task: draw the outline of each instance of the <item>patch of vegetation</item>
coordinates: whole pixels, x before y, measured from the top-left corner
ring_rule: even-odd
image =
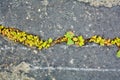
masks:
[[[90,38],[84,39],[84,37],[82,35],[76,36],[75,35],[72,31],[69,31],[64,34],[65,35],[54,40],[52,38],[48,38],[48,40],[43,40],[39,37],[35,35],[30,34],[28,33],[15,28],[12,28],[8,27],[8,28],[4,26],[0,25],[0,34],[2,34],[2,35],[7,37],[9,39],[16,42],[21,43],[24,45],[30,46],[31,47],[35,47],[40,50],[45,48],[46,49],[56,44],[61,44],[59,43],[66,42],[68,46],[69,45],[75,45],[81,47],[85,45],[87,43],[95,43],[100,45],[101,46],[109,46],[116,45],[119,49],[120,47],[120,38],[118,37],[113,38],[115,39],[106,39],[101,36],[97,35],[91,36]],[[118,51],[116,55],[119,59],[120,57],[120,51]]]

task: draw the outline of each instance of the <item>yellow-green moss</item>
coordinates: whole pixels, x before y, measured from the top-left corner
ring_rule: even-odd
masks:
[[[41,50],[41,49],[45,48],[46,49],[56,44],[63,43],[61,42],[66,42],[68,46],[69,45],[75,45],[81,47],[85,45],[87,43],[95,43],[100,45],[101,46],[107,46],[116,45],[119,49],[120,47],[120,38],[118,37],[113,38],[115,39],[106,39],[98,35],[91,36],[90,38],[84,39],[82,35],[78,36],[74,36],[76,35],[71,31],[66,32],[64,35],[64,36],[58,38],[54,40],[51,38],[46,39],[48,40],[43,40],[39,37],[35,35],[29,34],[25,32],[15,28],[8,28],[4,26],[0,25],[0,34],[7,37],[7,38],[16,42],[21,43],[24,45],[30,46],[31,47],[35,47]]]

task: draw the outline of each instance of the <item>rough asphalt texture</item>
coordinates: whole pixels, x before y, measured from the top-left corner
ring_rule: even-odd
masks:
[[[98,8],[93,7],[88,4],[84,3],[80,3],[79,1],[73,0],[48,0],[48,2],[45,2],[42,0],[0,0],[0,23],[6,26],[8,26],[18,28],[29,33],[38,35],[43,38],[41,39],[46,39],[50,37],[52,38],[56,38],[60,36],[64,35],[65,32],[70,30],[74,31],[76,35],[82,35],[86,38],[87,38],[93,35],[100,35],[106,38],[113,38],[117,36],[120,37],[120,6],[116,6],[111,8],[101,7],[96,7]],[[36,50],[30,48],[20,44],[12,42],[7,39],[0,36],[0,65],[7,64],[14,64],[16,65],[23,61],[24,61],[32,65],[42,67],[48,67],[47,62],[48,62],[49,66],[56,67],[71,67],[82,68],[109,69],[120,69],[120,59],[117,59],[115,56],[117,49],[115,46],[109,47],[100,47],[99,45],[91,46],[95,44],[88,44],[87,46],[79,48],[75,46],[67,46],[65,43],[57,45],[46,50],[38,51],[36,55]],[[57,70],[49,72],[51,73],[49,74],[53,77],[52,80],[119,80],[120,76],[120,72],[118,71],[113,72],[111,71],[106,72],[98,71],[72,71]],[[28,77],[29,75],[37,80],[50,80],[49,76],[47,76],[48,72],[48,70],[42,70],[36,69],[38,70],[32,70],[28,73]],[[6,69],[1,68],[1,71],[4,71]]]

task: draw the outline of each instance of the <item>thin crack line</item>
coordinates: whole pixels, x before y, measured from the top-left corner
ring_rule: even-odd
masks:
[[[49,69],[53,71],[57,70],[68,71],[84,71],[88,72],[92,71],[101,72],[120,72],[120,69],[104,69],[100,68],[102,69],[92,68],[82,68],[68,67],[43,67],[33,66],[35,67],[31,68],[31,70],[49,70]]]
[[[97,47],[103,47],[96,44],[92,44],[94,45],[89,45],[81,46],[86,48]],[[14,47],[8,47],[4,46],[6,47],[1,47],[1,50],[6,50],[13,49],[17,49]],[[19,47],[19,49],[25,50],[29,49],[26,47]],[[112,47],[116,47],[114,46],[109,46]]]

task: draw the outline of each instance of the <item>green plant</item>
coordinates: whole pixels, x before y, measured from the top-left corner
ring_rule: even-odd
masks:
[[[65,35],[54,40],[52,38],[48,38],[48,40],[43,40],[39,37],[35,35],[30,34],[28,33],[15,28],[12,28],[8,27],[8,28],[2,25],[0,25],[0,34],[7,37],[7,38],[16,42],[18,42],[31,47],[35,47],[39,49],[40,50],[45,48],[46,49],[56,44],[63,43],[61,42],[66,42],[68,46],[69,45],[75,45],[81,47],[85,45],[87,43],[95,43],[100,45],[101,46],[108,46],[115,45],[119,48],[120,48],[120,38],[118,37],[113,38],[115,39],[106,39],[98,35],[91,36],[90,38],[84,39],[82,35],[78,36],[74,36],[76,35],[71,31],[66,32]],[[120,50],[118,50],[117,55],[116,53],[116,57],[120,58]]]

